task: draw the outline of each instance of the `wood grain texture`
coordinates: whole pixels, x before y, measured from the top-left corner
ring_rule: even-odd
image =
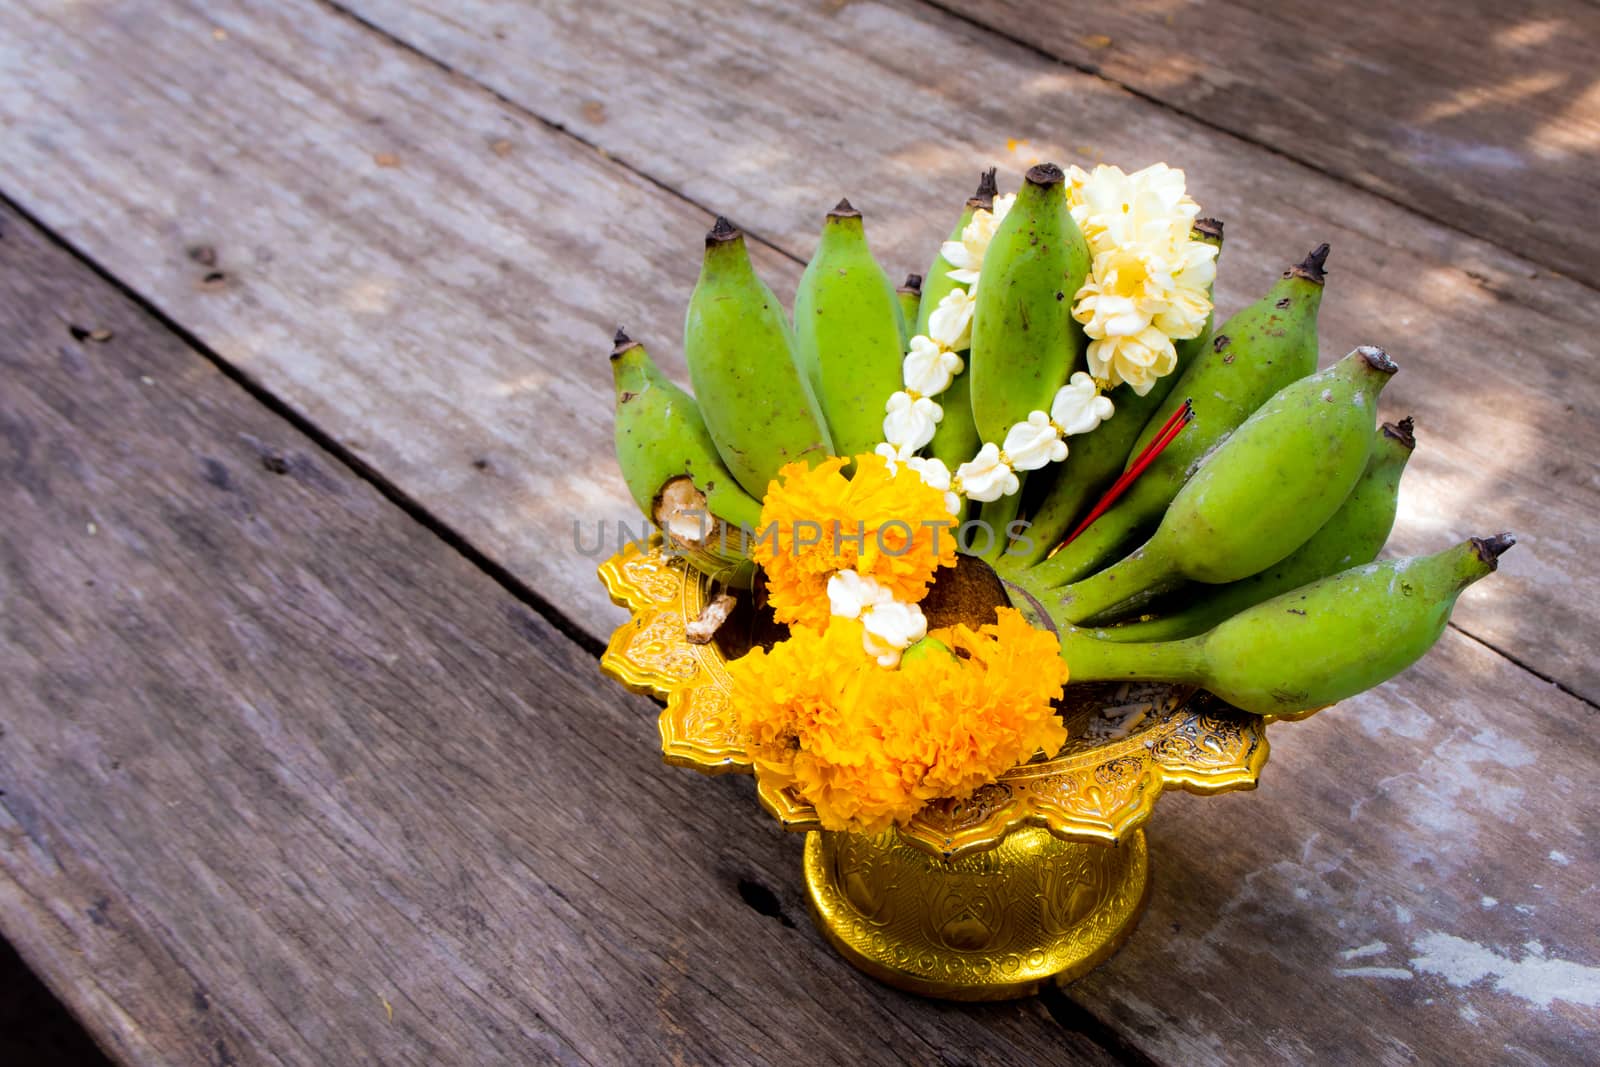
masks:
[[[617,619],[573,544],[572,525],[633,515],[609,461],[608,381],[593,339],[619,320],[679,371],[675,341],[707,218],[601,156],[307,0],[200,13],[189,6],[91,0],[49,21],[23,7],[0,15],[21,46],[0,53],[10,124],[0,135],[0,184],[519,576],[603,634]],[[434,8],[358,0],[355,12],[691,198],[725,212],[795,257],[809,256],[817,216],[843,192],[866,207],[875,244],[894,269],[921,269],[972,181],[974,162],[996,158],[1014,171],[1037,155],[1078,162],[1180,160],[1205,207],[1231,221],[1219,299],[1224,310],[1242,306],[1321,238],[1336,246],[1322,328],[1327,359],[1368,341],[1386,345],[1405,369],[1385,395],[1386,416],[1417,415],[1423,444],[1408,476],[1393,552],[1424,553],[1468,535],[1511,529],[1523,539],[1495,583],[1457,611],[1459,626],[1593,702],[1600,701],[1600,664],[1588,649],[1600,625],[1600,572],[1586,527],[1600,508],[1600,386],[1591,369],[1600,305],[1589,289],[1067,69],[909,0],[828,7],[720,0],[531,7],[506,0],[468,0]],[[213,290],[183,250],[198,241],[217,247],[231,281]],[[791,291],[796,266],[772,255],[762,264],[777,290]]]
[[[1040,1001],[958,1010],[899,995],[858,974],[821,942],[798,898],[799,841],[758,818],[748,780],[709,781],[662,765],[655,750],[655,705],[604,682],[589,656],[61,251],[0,211],[0,373],[0,507],[8,532],[0,548],[0,926],[120,1061],[151,1064],[1021,1062],[1116,1062],[1093,1042],[1057,1024]],[[112,331],[105,343],[73,339],[68,323]]]
[[[670,307],[681,320],[711,217],[311,0],[219,5],[92,1],[67,7],[49,2],[0,5],[0,186],[95,259],[523,579],[603,634],[623,618],[594,579],[597,562],[574,551],[575,521],[589,544],[595,523],[638,519],[610,455],[612,386],[606,357],[617,324],[658,323]],[[757,260],[785,289],[799,276],[787,259],[757,248]]]
[[[1593,55],[1600,40],[1600,9],[1585,0],[1426,0],[1400,8],[1380,0],[1332,4],[1306,0],[1237,0],[1031,3],[1026,0],[935,0],[942,6],[1200,119],[1336,175],[1594,286],[1600,286],[1600,248],[1589,236],[1590,205],[1600,198],[1600,78]]]
[[[1156,891],[1139,931],[1118,956],[1069,991],[1155,1060],[1166,1063],[1571,1064],[1589,1061],[1600,1038],[1600,947],[1593,936],[1600,911],[1600,842],[1592,814],[1600,800],[1600,739],[1593,709],[1539,682],[1482,646],[1449,632],[1432,653],[1401,678],[1302,723],[1271,728],[1272,753],[1258,791],[1224,797],[1165,797],[1148,830]]]
[[[599,635],[613,618],[584,559],[547,550],[557,506],[628,512],[606,455],[608,385],[589,337],[620,319],[652,343],[675,333],[706,216],[508,105],[311,3],[238,4],[203,15],[197,6],[89,0],[65,9],[37,0],[0,9],[0,185]],[[1232,219],[1222,302],[1235,307],[1320,237],[1338,246],[1325,320],[1330,356],[1360,340],[1383,340],[1406,365],[1387,410],[1417,410],[1426,436],[1411,476],[1397,547],[1416,551],[1504,525],[1526,535],[1497,578],[1470,593],[1460,616],[1474,631],[1592,694],[1595,581],[1588,524],[1597,490],[1589,343],[1600,316],[1583,289],[1311,173],[1175,117],[923,8],[860,2],[828,10],[701,4],[690,10],[655,1],[627,17],[594,3],[576,29],[542,9],[462,3],[453,35],[423,11],[409,40],[691,197],[722,208],[797,256],[808,252],[813,217],[842,193],[863,194],[875,239],[899,268],[920,267],[970,183],[974,161],[1003,154],[1006,136],[1026,136],[1009,169],[1037,154],[1185,162],[1202,202]],[[1568,925],[1594,913],[1595,843],[1577,814],[1595,807],[1583,766],[1594,714],[1454,633],[1427,666],[1323,719],[1277,730],[1268,786],[1255,797],[1181,804],[1182,829],[1155,821],[1157,909],[1107,975],[1071,991],[1142,1049],[1215,1061],[1361,1049],[1391,1060],[1420,1012],[1431,1047],[1491,1056],[1507,1045],[1540,1056],[1591,1036],[1570,1001],[1528,1001],[1525,939],[1586,975],[1600,962]],[[1297,926],[1299,961],[1235,968],[1287,920],[1247,898],[1217,918],[1238,887],[1316,891],[1281,872],[1327,820],[1351,872],[1385,872],[1360,856],[1424,855],[1416,881],[1374,877],[1369,890],[1346,888]],[[712,842],[764,825],[740,786],[679,773],[660,789],[722,806],[717,826],[692,825],[630,872],[674,879],[713,864]],[[1350,925],[1364,908],[1388,916],[1384,966],[1410,971],[1407,999],[1343,959]],[[1411,925],[1496,953],[1509,977],[1411,965]],[[1462,742],[1488,730],[1555,769],[1548,780],[1522,786]],[[1482,906],[1474,876],[1552,895],[1531,914]],[[1524,832],[1569,860],[1560,878],[1534,882]],[[1329,806],[1328,795],[1365,786],[1407,801]],[[788,915],[798,917],[793,869],[772,863],[773,885]],[[1447,796],[1451,826],[1419,824],[1414,801]],[[615,754],[650,764],[650,732],[640,725]],[[213,284],[189,248],[210,245],[227,277]],[[793,283],[794,263],[770,257],[764,266],[780,291]],[[736,927],[748,952],[772,946],[770,929]],[[1285,973],[1312,1003],[1279,998]],[[1371,729],[1384,744],[1351,745],[1352,733]],[[687,815],[664,809],[660,829],[675,829]],[[1172,942],[1170,923],[1205,936]],[[589,804],[589,784],[564,804]]]

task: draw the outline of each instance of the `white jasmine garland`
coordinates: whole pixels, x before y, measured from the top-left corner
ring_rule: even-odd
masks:
[[[899,449],[887,442],[877,445],[875,452],[886,459],[886,465],[891,475],[895,474],[902,463],[918,474],[924,484],[944,492],[946,509],[954,516],[960,509],[960,497],[952,488],[952,476],[946,464],[938,458],[917,456],[914,450]]]
[[[917,472],[925,484],[944,492],[945,505],[951,515],[959,514],[960,509],[960,497],[953,489],[953,479],[950,470],[942,460],[934,457],[912,457],[906,461],[909,468]]]
[[[970,499],[982,502],[990,502],[1015,493],[1020,487],[1020,481],[1002,455],[999,446],[991,442],[983,445],[974,459],[960,465],[955,473],[961,492]]]
[[[1066,385],[1059,389],[1051,405],[1049,419],[1062,436],[1080,435],[1092,431],[1115,413],[1114,404],[1107,396],[1101,395],[1092,377],[1082,371],[1073,373]]]
[[[942,408],[929,397],[914,397],[904,390],[891,395],[887,405],[883,428],[886,441],[897,449],[914,452],[925,446],[932,440],[937,425],[943,416]]]
[[[927,621],[918,605],[895,601],[890,591],[870,577],[861,575],[853,570],[842,570],[831,576],[827,584],[831,615],[861,620],[863,624],[863,647],[866,653],[874,657],[881,667],[897,667],[902,651],[927,634]]]
[[[964,360],[954,351],[941,345],[929,337],[919,335],[911,339],[910,350],[903,360],[903,378],[906,391],[926,397],[936,396],[944,392],[951,384],[955,375],[964,370]]]
[[[959,351],[970,346],[971,324],[975,307],[975,298],[968,290],[957,287],[949,290],[928,318],[929,337],[942,347],[954,351]]]
[[[858,618],[864,610],[893,600],[892,593],[872,578],[850,569],[838,571],[829,578],[826,588],[832,615],[849,618]]]
[[[1014,424],[1008,432],[1000,450],[1013,471],[1031,471],[1065,459],[1068,452],[1067,446],[1052,423],[1049,414],[1040,409],[1031,413],[1026,421]]]
[[[890,668],[896,667],[904,650],[927,635],[927,623],[919,605],[891,601],[866,610],[860,617],[863,624],[863,647],[868,654],[874,656],[881,667]]]
[[[1014,195],[995,198],[992,210],[977,209],[957,240],[944,242],[940,254],[953,266],[947,276],[958,283],[929,314],[927,334],[913,337],[903,367],[904,390],[889,397],[880,454],[916,469],[926,483],[945,490],[952,515],[959,513],[960,497],[987,503],[1019,491],[1019,474],[1065,460],[1069,452],[1067,437],[1090,432],[1115,413],[1114,403],[1103,393],[1126,382],[1141,397],[1176,367],[1175,341],[1199,336],[1213,307],[1208,289],[1214,279],[1216,247],[1190,238],[1199,207],[1186,193],[1184,172],[1158,163],[1129,175],[1117,167],[1069,168],[1064,196],[1092,254],[1090,275],[1074,298],[1073,314],[1090,340],[1086,354],[1089,373],[1075,372],[1054,397],[1048,411],[1036,410],[1009,429],[1002,443],[986,442],[972,459],[951,472],[941,461],[921,459],[914,454],[931,441],[943,413],[935,400],[966,367],[957,352],[969,346],[983,259],[999,225],[1015,201]]]
[[[1127,382],[1139,395],[1145,395],[1157,380],[1176,368],[1176,354],[1172,342],[1199,336],[1212,307],[1207,288],[1214,278],[1216,248],[1189,236],[1199,206],[1186,194],[1183,172],[1160,163],[1128,175],[1113,166],[1097,166],[1092,173],[1073,166],[1067,173],[1069,208],[1089,244],[1092,256],[1091,274],[1078,294],[1072,311],[1090,339],[1088,358],[1091,374],[1108,389]]]

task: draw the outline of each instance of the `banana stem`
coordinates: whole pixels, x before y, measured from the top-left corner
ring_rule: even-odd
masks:
[[[1197,684],[1204,683],[1204,646],[1200,638],[1166,642],[1140,643],[1125,643],[1102,640],[1083,630],[1069,629],[1061,634],[1061,654],[1068,664],[1072,683],[1128,680],[1132,679]]]
[[[1103,516],[1070,544],[1061,548],[1048,558],[1028,569],[1023,576],[1031,585],[1041,589],[1058,588],[1084,578],[1114,559],[1119,548],[1131,539],[1135,531],[1129,530],[1118,514],[1113,513]]]
[[[984,504],[980,512],[980,519],[988,528],[990,536],[988,547],[979,557],[993,565],[1005,556],[1010,540],[1008,527],[1018,516],[1023,489],[1021,483],[1015,493]],[[1018,472],[1019,483],[1026,479],[1026,474]]]
[[[1045,602],[1058,621],[1076,624],[1102,616],[1118,608],[1131,608],[1147,602],[1161,593],[1177,587],[1182,578],[1173,574],[1167,562],[1148,552],[1146,545],[1115,565],[1093,576],[1053,592]]]

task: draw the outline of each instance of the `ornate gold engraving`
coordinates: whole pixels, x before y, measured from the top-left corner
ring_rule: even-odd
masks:
[[[1000,845],[950,860],[934,857],[893,830],[873,836],[821,832],[807,835],[804,864],[809,900],[820,929],[840,953],[871,975],[910,992],[959,1000],[992,1000],[1031,994],[1046,980],[1069,981],[1086,973],[1114,952],[1133,930],[1149,890],[1144,831],[1135,829],[1118,845],[1066,841],[1039,827],[1024,827],[1011,832]]]

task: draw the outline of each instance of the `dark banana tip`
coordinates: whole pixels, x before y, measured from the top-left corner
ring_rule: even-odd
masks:
[[[1285,277],[1299,277],[1319,285],[1324,284],[1326,279],[1326,263],[1331,247],[1326,243],[1322,243],[1314,249],[1298,264],[1292,267],[1286,272]]]
[[[829,218],[861,218],[861,212],[854,207],[847,198],[842,198],[838,203],[829,213]]]
[[[1062,183],[1065,179],[1064,173],[1060,167],[1053,163],[1041,163],[1032,167],[1026,172],[1025,179],[1028,183],[1044,187],[1048,187]]]
[[[1224,237],[1224,224],[1222,220],[1214,218],[1199,218],[1192,225],[1192,229],[1205,238],[1222,241]]]
[[[1398,442],[1408,450],[1414,450],[1416,446],[1413,417],[1408,416],[1396,423],[1384,423],[1381,428],[1384,435]]]
[[[1354,350],[1354,354],[1359,354],[1370,368],[1381,373],[1391,375],[1398,371],[1398,366],[1388,355],[1384,350],[1376,346],[1364,345]]]
[[[706,243],[707,247],[732,241],[742,237],[741,231],[725,217],[718,215],[710,231],[706,234]]]
[[[920,295],[923,279],[923,275],[916,273],[908,274],[904,283],[900,288],[901,291],[918,294]]]
[[[979,183],[975,192],[967,203],[975,208],[992,209],[994,198],[998,195],[997,178],[997,168],[991,167],[981,173]]]
[[[614,360],[630,349],[639,347],[639,343],[632,340],[626,333],[624,329],[619,327],[614,335],[614,345],[609,357]]]
[[[1492,570],[1496,569],[1498,558],[1517,542],[1512,533],[1506,532],[1487,538],[1472,538],[1471,542],[1480,560]]]

